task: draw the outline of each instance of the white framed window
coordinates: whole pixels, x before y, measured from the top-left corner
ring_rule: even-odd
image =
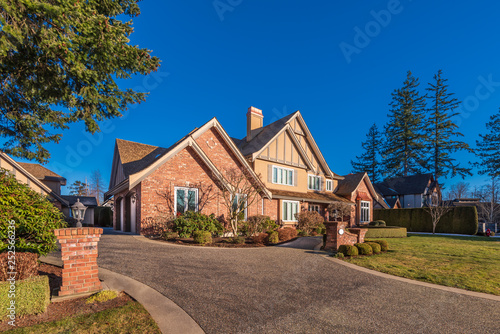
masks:
[[[294,174],[294,170],[292,169],[276,166],[272,166],[272,183],[277,184],[293,186]]]
[[[333,184],[332,180],[326,180],[326,191],[330,191],[334,190],[331,188],[333,188]]]
[[[308,211],[315,211],[319,213],[320,213],[320,205],[313,204],[309,204],[308,207]]]
[[[238,204],[243,211],[239,213],[238,220],[241,221],[246,221],[247,217],[247,202],[244,195],[240,194],[236,194],[233,199],[232,208],[232,212],[236,212],[239,211],[238,208]]]
[[[321,189],[321,176],[318,176],[309,174],[308,177],[308,189],[311,190],[316,190],[320,191]]]
[[[293,222],[297,222],[297,218],[295,216],[299,211],[300,206],[298,201],[292,201],[284,200],[283,203],[282,213],[283,221]]]
[[[175,214],[180,213],[184,213],[187,211],[198,211],[198,189],[196,188],[178,187],[174,187],[175,193],[174,202]]]
[[[360,204],[360,222],[369,222],[370,220],[370,202],[366,201],[361,201]]]

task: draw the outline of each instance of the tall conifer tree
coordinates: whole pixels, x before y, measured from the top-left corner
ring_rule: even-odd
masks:
[[[484,134],[480,134],[480,140],[476,141],[477,149],[476,153],[481,162],[475,164],[479,169],[479,174],[486,174],[493,178],[500,176],[500,111],[496,114],[492,115],[489,122],[485,125],[489,133]]]
[[[381,147],[382,140],[381,140],[377,125],[374,123],[370,128],[365,141],[361,144],[364,151],[360,157],[356,156],[356,161],[351,161],[354,173],[361,172],[367,172],[370,178],[373,183],[380,181],[380,166],[379,155]]]
[[[434,82],[429,83],[427,88],[428,106],[428,118],[426,124],[427,126],[425,136],[427,155],[428,168],[433,174],[436,181],[441,177],[446,177],[451,173],[452,177],[459,175],[463,177],[467,175],[472,175],[470,168],[461,167],[459,163],[451,155],[458,151],[472,151],[467,143],[457,140],[458,137],[463,137],[463,134],[457,131],[458,127],[452,119],[459,114],[454,111],[458,106],[460,102],[453,97],[454,93],[448,93],[447,79],[442,78],[442,70],[438,70],[437,74],[434,75]]]
[[[400,89],[396,89],[392,94],[392,100],[390,104],[389,121],[384,127],[386,138],[382,154],[383,162],[383,174],[390,177],[406,176],[421,172],[425,165],[424,160],[424,148],[422,135],[425,125],[425,96],[421,96],[418,91],[419,81],[408,70],[406,79]]]

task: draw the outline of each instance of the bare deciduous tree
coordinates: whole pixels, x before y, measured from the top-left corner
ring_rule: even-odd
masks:
[[[439,196],[432,196],[430,199],[430,205],[424,207],[424,210],[430,214],[433,226],[432,233],[435,234],[435,230],[437,225],[442,217],[447,213],[453,209],[452,205],[451,207],[449,202],[439,200]]]
[[[459,182],[452,185],[448,194],[449,199],[451,200],[456,199],[465,198],[469,192],[470,184],[465,182]]]
[[[91,175],[90,186],[90,195],[95,196],[97,200],[97,204],[100,205],[102,199],[105,192],[106,186],[105,188],[104,182],[101,175],[100,170],[93,170]]]
[[[329,213],[330,217],[330,220],[337,221],[346,221],[350,220],[350,217],[352,213],[352,205],[349,204],[344,202],[337,201],[329,204],[327,209]]]
[[[238,236],[238,223],[245,210],[260,199],[263,191],[260,185],[255,182],[253,177],[249,171],[237,168],[230,168],[223,171],[222,178],[218,183],[223,201],[222,203],[227,210],[231,228],[234,235]],[[262,176],[258,175],[256,176],[259,178]]]
[[[493,223],[497,222],[500,218],[500,213],[499,194],[499,179],[495,177],[491,179],[491,184],[482,187],[481,191],[479,193],[479,197],[480,201],[478,209],[478,213],[480,218],[487,222]]]

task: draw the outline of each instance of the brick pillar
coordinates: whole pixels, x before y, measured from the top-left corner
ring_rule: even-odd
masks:
[[[340,242],[340,238],[339,230],[342,229],[345,231],[346,222],[326,222],[324,223],[326,230],[326,240],[325,249],[329,250],[330,249],[337,250],[341,243]]]
[[[66,296],[76,294],[90,293],[101,289],[101,284],[98,278],[98,273],[97,260],[98,254],[97,245],[103,231],[102,228],[83,227],[81,228],[75,228],[57,229],[54,232],[61,246],[61,251],[63,264],[62,277],[62,285],[58,294],[60,296]]]
[[[357,243],[364,243],[365,234],[367,233],[368,229],[364,228],[351,228],[348,230],[352,233],[357,235],[357,239],[358,237]]]

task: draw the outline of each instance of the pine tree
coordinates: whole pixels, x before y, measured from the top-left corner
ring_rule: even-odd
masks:
[[[451,155],[458,151],[467,151],[472,152],[468,144],[455,138],[463,137],[463,134],[457,131],[458,127],[452,120],[459,113],[454,111],[458,106],[460,102],[453,97],[454,93],[448,93],[447,79],[442,78],[442,70],[439,70],[434,76],[434,82],[428,84],[427,93],[429,109],[427,109],[428,113],[427,125],[425,139],[425,144],[427,152],[428,169],[433,172],[435,180],[438,181],[440,177],[447,177],[451,172],[451,178],[459,174],[463,178],[467,175],[472,175],[471,168],[462,167]]]
[[[424,148],[422,135],[424,127],[425,96],[421,96],[417,90],[419,85],[418,78],[413,77],[411,71],[407,71],[407,77],[402,88],[395,90],[392,94],[392,100],[390,104],[389,122],[385,126],[385,144],[382,152],[383,164],[383,174],[390,177],[406,176],[421,172],[424,165]]]
[[[368,133],[366,136],[366,141],[362,142],[362,148],[364,149],[364,153],[360,156],[356,156],[356,161],[350,161],[353,168],[353,173],[363,172],[367,172],[370,178],[373,183],[380,181],[380,166],[379,155],[381,147],[382,140],[381,140],[377,125],[374,123],[370,128]]]
[[[87,184],[81,181],[77,180],[69,187],[70,191],[70,195],[77,196],[87,196],[89,195],[88,186]]]
[[[160,60],[150,55],[152,51],[130,44],[129,38],[133,30],[132,21],[124,22],[120,20],[127,16],[134,17],[141,13],[136,0],[106,1],[57,1],[35,0],[24,1],[0,0],[0,136],[6,139],[2,149],[11,155],[46,162],[50,155],[44,144],[61,140],[62,130],[68,128],[70,123],[84,121],[87,131],[94,133],[99,131],[98,121],[121,116],[128,106],[145,100],[146,94],[129,89],[120,89],[116,79],[126,79],[135,74],[147,74],[158,69]]]
[[[476,141],[477,148],[476,153],[481,162],[475,163],[475,164],[479,169],[479,174],[486,174],[493,178],[500,176],[500,111],[496,114],[490,116],[490,120],[486,125],[486,127],[489,132],[485,134],[479,134],[481,140]]]

